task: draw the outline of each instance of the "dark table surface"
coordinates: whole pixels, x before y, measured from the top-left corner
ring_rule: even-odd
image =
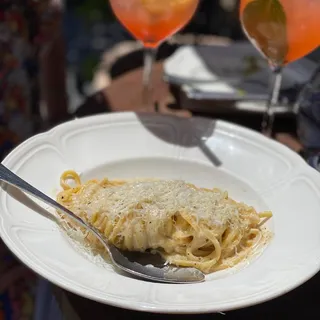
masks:
[[[244,309],[228,312],[224,315],[220,314],[194,315],[161,315],[137,312],[116,308],[98,303],[78,296],[72,293],[66,292],[68,300],[74,310],[81,319],[138,319],[138,317],[144,319],[209,319],[213,318],[218,319],[288,319],[291,317],[300,317],[311,318],[316,317],[318,309],[320,308],[320,272],[306,283],[293,291],[273,300],[259,305]],[[79,117],[108,112],[131,111],[138,110],[137,106],[141,105],[140,93],[141,89],[138,84],[141,80],[141,70],[139,69],[127,73],[123,76],[115,80],[109,87],[93,96],[88,98],[84,104],[76,111],[75,116]],[[157,62],[153,76],[154,92],[154,98],[159,102],[161,113],[171,113],[186,117],[193,116],[190,112],[183,110],[183,106],[179,105],[179,90],[164,83],[162,79],[162,62]],[[212,112],[201,116],[213,117],[217,117],[246,126],[255,130],[260,130],[261,115],[242,113],[236,114],[227,112],[224,114],[216,114],[213,109]],[[278,140],[283,140],[287,145],[291,143],[292,148],[299,152],[300,145],[297,141],[292,141],[288,143],[287,134],[294,135],[296,130],[296,126],[295,119],[291,116],[284,115],[276,117],[275,128],[275,133],[280,133]]]

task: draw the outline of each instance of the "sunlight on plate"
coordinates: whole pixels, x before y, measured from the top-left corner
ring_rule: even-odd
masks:
[[[143,311],[170,313],[196,313],[224,311],[260,303],[285,293],[297,287],[318,272],[320,264],[320,214],[320,178],[318,173],[307,166],[301,158],[285,147],[250,130],[226,122],[200,118],[178,119],[168,116],[126,113],[90,117],[65,123],[46,133],[33,137],[16,148],[2,163],[39,189],[53,198],[62,190],[59,184],[60,175],[67,170],[73,170],[80,175],[82,184],[92,179],[126,180],[139,179],[181,180],[200,188],[218,188],[229,193],[227,197],[222,193],[216,192],[217,199],[224,205],[233,207],[230,198],[253,207],[259,213],[271,210],[273,216],[265,225],[275,235],[260,254],[241,263],[237,267],[210,273],[205,283],[190,285],[166,285],[138,280],[116,273],[109,263],[78,246],[62,232],[54,221],[48,219],[44,210],[35,209],[43,214],[38,214],[30,203],[26,206],[26,198],[16,192],[0,192],[0,236],[18,258],[37,273],[61,287],[90,299],[119,307]],[[205,190],[189,190],[189,185],[179,184],[190,197],[187,202],[193,205],[192,198],[198,191],[204,199],[210,199]],[[156,191],[152,194],[152,183],[148,194],[151,198],[143,204],[150,209],[155,202],[152,197],[156,196],[168,206],[168,200]],[[180,201],[178,189],[172,185],[171,203],[176,197]],[[213,246],[200,244],[200,257]],[[227,232],[219,240],[221,244],[228,237]],[[137,206],[134,210],[143,212],[144,206]],[[201,202],[196,206],[201,211]],[[115,192],[125,190],[119,187]],[[187,241],[192,242],[190,236]]]

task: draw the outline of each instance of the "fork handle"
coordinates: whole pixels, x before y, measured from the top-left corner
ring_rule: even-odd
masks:
[[[162,282],[171,282],[183,283],[204,281],[204,276],[201,272],[197,270],[197,274],[193,271],[185,269],[180,270],[180,274],[175,273],[171,274],[162,269],[156,268],[150,268],[128,260],[120,252],[114,245],[108,244],[106,239],[93,227],[86,224],[83,220],[67,209],[19,177],[2,164],[0,164],[0,180],[1,180],[44,202],[57,210],[61,211],[76,222],[90,231],[101,241],[115,266],[126,272],[136,276]]]

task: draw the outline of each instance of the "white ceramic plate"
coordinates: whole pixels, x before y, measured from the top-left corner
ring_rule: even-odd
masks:
[[[9,248],[28,266],[42,276],[61,287],[88,298],[115,306],[143,311],[175,313],[196,313],[224,311],[256,304],[281,295],[298,286],[311,277],[320,269],[320,175],[306,165],[302,159],[285,147],[252,131],[228,123],[199,118],[189,120],[157,115],[137,115],[132,112],[91,117],[63,124],[46,133],[33,137],[14,150],[2,163],[50,196],[54,197],[59,187],[59,176],[65,169],[73,169],[81,173],[84,179],[92,177],[128,178],[139,177],[174,178],[184,179],[203,187],[218,187],[227,189],[234,198],[251,204],[260,210],[270,208],[274,214],[270,227],[275,232],[275,237],[262,255],[251,261],[249,265],[208,276],[205,283],[190,285],[171,285],[146,282],[119,275],[107,264],[95,263],[81,251],[77,251],[60,231],[54,222],[35,212],[25,205],[26,201],[19,192],[0,192],[0,235]]]

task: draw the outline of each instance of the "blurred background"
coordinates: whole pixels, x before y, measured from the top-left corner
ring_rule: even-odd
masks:
[[[110,84],[111,80],[128,71],[143,66],[142,50],[134,59],[122,60],[117,65],[117,61],[128,53],[140,49],[139,45],[116,19],[107,0],[93,0],[89,1],[77,0],[67,0],[65,3],[64,28],[67,51],[69,107],[71,112],[83,102],[85,96],[92,94],[96,91]],[[163,59],[174,53],[178,46],[199,43],[209,46],[217,36],[235,40],[246,40],[239,21],[238,12],[239,0],[200,0],[200,4],[196,13],[189,24],[168,42],[163,43],[159,51],[159,58]],[[317,50],[308,56],[316,61],[320,61],[320,52]]]
[[[117,47],[117,53],[119,57],[126,52],[135,49],[134,45],[128,47],[128,41],[135,41],[132,37],[116,19],[111,10],[110,6],[106,0],[93,0],[89,1],[77,0],[69,0],[65,2],[64,29],[67,48],[68,78],[68,86],[70,102],[70,108],[76,108],[82,100],[84,95],[90,95],[95,89],[93,83],[95,76],[99,71],[99,66],[105,62],[109,63],[108,58],[113,61],[109,64],[115,64],[117,59],[113,59],[111,52],[113,48]],[[210,36],[219,36],[226,37],[236,40],[241,40],[245,38],[242,32],[238,17],[238,0],[201,0],[197,13],[189,24],[179,33],[186,36],[181,44],[191,44],[194,42],[201,41],[201,36],[206,35],[206,42],[210,45]],[[167,43],[163,44],[160,50],[160,55],[163,51],[162,57],[172,54],[177,47],[172,39],[171,46]],[[122,72],[142,66],[142,55],[136,60],[131,60],[131,65],[121,66],[127,70]],[[114,74],[121,73],[121,71],[113,70]],[[107,79],[103,84],[107,84]],[[179,39],[179,35],[175,37]]]

